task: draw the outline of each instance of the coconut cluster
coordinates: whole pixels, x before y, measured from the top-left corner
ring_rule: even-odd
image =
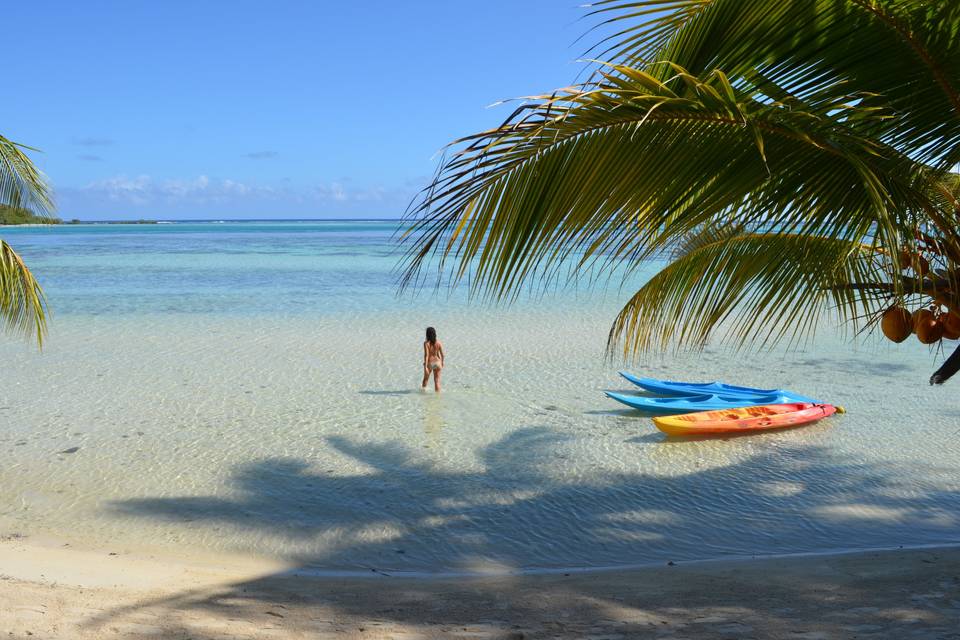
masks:
[[[885,311],[881,320],[881,328],[885,336],[890,340],[897,343],[905,341],[910,335],[915,334],[920,342],[924,344],[932,344],[944,339],[956,340],[960,338],[960,314],[955,311],[944,311],[940,305],[935,304],[928,307],[921,308],[911,313],[905,307],[894,305]]]
[[[911,312],[903,306],[893,305],[885,311],[881,319],[881,328],[885,336],[893,342],[901,343],[914,334],[922,344],[934,344],[943,339],[960,340],[960,313],[953,310],[948,298],[935,295],[931,305],[922,307]],[[931,273],[930,259],[934,260],[941,254],[928,240],[923,248],[931,253],[929,260],[920,251],[913,252],[905,250],[900,252],[898,268],[904,276],[912,274],[915,279],[923,280]]]

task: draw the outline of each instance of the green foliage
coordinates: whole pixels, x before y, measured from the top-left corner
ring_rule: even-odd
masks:
[[[0,204],[31,210],[41,215],[47,214],[53,211],[54,207],[51,190],[45,178],[24,152],[34,149],[11,141],[0,135]]]
[[[960,307],[960,213],[954,168],[960,159],[960,4],[951,0],[607,0],[594,6],[594,14],[623,29],[595,49],[605,58],[588,82],[528,99],[500,127],[458,140],[430,186],[411,205],[405,284],[429,277],[428,266],[493,298],[512,297],[525,282],[557,273],[560,263],[603,269],[633,268],[650,256],[673,252],[676,258],[625,305],[611,330],[610,347],[622,346],[625,356],[671,344],[701,347],[723,326],[738,345],[754,339],[761,344],[805,337],[828,309],[858,329],[895,300],[924,305],[936,297],[952,308]],[[902,256],[923,253],[936,268],[929,274],[911,274]]]
[[[7,331],[35,338],[41,347],[47,330],[47,306],[42,289],[20,257],[9,245],[0,240],[0,321]],[[45,178],[25,153],[28,148],[0,136],[0,208],[0,215],[5,221],[9,217],[14,220],[51,220],[49,215],[54,208],[51,190]]]
[[[47,304],[41,288],[18,254],[5,242],[0,239],[0,319],[8,331],[29,336],[35,336],[40,344],[47,331]]]
[[[39,216],[26,209],[22,208],[0,205],[0,225],[42,224],[57,224],[62,221],[58,218],[47,216]]]

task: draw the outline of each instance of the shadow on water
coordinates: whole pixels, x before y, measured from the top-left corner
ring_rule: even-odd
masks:
[[[401,389],[399,390],[360,390],[358,393],[365,395],[382,396],[399,396],[419,394],[420,391],[413,389]]]
[[[623,417],[644,417],[648,418],[662,414],[654,412],[649,412],[633,407],[629,407],[618,401],[608,397],[604,400],[606,400],[608,408],[599,410],[589,410],[582,412],[586,415],[618,416]],[[655,394],[649,393],[637,387],[622,389],[602,389],[601,392],[612,392],[639,398],[659,398],[664,397]]]
[[[862,358],[851,358],[824,358],[797,360],[793,366],[808,367],[816,369],[821,369],[825,366],[825,362],[829,362],[832,369],[843,370],[884,377],[901,377],[906,373],[923,371],[917,365],[879,361]]]
[[[726,441],[757,438],[759,434],[755,432],[731,433],[722,433],[695,435],[669,435],[659,431],[652,432],[630,438],[624,442],[638,444],[660,443],[664,445],[714,441]],[[797,429],[810,429],[810,425],[798,425],[779,429],[764,431],[768,434]]]
[[[549,465],[563,462],[559,448],[568,438],[543,427],[518,430],[479,451],[480,469],[440,470],[401,444],[364,444],[345,437],[329,437],[327,445],[373,471],[346,476],[332,474],[295,458],[268,458],[236,467],[231,474],[236,497],[208,496],[163,497],[117,501],[110,508],[115,516],[226,524],[314,551],[290,551],[293,573],[322,569],[369,571],[379,576],[435,568],[464,572],[490,562],[505,568],[617,565],[758,552],[789,552],[856,547],[866,548],[955,539],[960,501],[957,494],[931,485],[913,485],[901,492],[904,470],[842,457],[816,446],[785,446],[736,462],[669,475],[611,471],[598,477],[587,475],[573,482],[554,481]],[[404,598],[428,598],[430,593],[402,580],[403,589],[384,577],[382,590],[367,598],[335,597],[325,590],[289,589],[290,573],[281,573],[206,591],[184,592],[181,596],[148,604],[236,617],[255,614],[245,606],[300,604],[332,607],[342,614],[413,624],[423,623],[422,612],[401,605]],[[455,624],[479,624],[506,597],[514,617],[523,618],[523,607],[560,606],[515,602],[501,584],[487,593],[466,584],[450,586],[486,603],[462,615]],[[614,598],[599,586],[564,593],[581,606],[597,607],[590,615],[601,617]],[[635,438],[636,455],[671,455],[681,443],[652,443],[645,437]],[[131,610],[111,610],[89,624],[100,625]],[[789,597],[802,600],[818,591],[812,584]],[[323,545],[324,537],[336,532],[336,544]],[[562,608],[545,615],[563,616]]]
[[[624,442],[636,444],[649,444],[667,442],[667,436],[659,431],[653,431],[626,439]]]

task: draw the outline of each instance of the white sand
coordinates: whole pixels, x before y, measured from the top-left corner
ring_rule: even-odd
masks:
[[[202,640],[272,638],[591,638],[595,640],[623,638],[960,638],[960,549],[932,549],[682,564],[624,571],[450,579],[422,579],[375,576],[368,578],[320,578],[291,574],[279,563],[222,557],[182,564],[163,559],[45,547],[19,540],[0,541],[0,637],[26,639],[164,638]]]
[[[605,397],[602,390],[631,388],[601,356],[612,310],[552,313],[550,308],[448,313],[436,320],[450,354],[448,385],[442,395],[418,393],[420,326],[391,313],[316,318],[118,317],[58,319],[57,339],[39,355],[28,344],[0,343],[6,375],[13,383],[0,388],[0,505],[0,535],[54,536],[84,547],[228,552],[303,559],[311,565],[345,569],[370,566],[407,570],[458,570],[479,557],[516,567],[595,566],[745,554],[830,550],[849,545],[875,547],[960,541],[960,440],[955,436],[958,409],[949,391],[926,385],[932,359],[923,349],[857,354],[839,342],[803,355],[732,358],[722,350],[646,362],[636,370],[674,379],[717,377],[753,385],[777,384],[845,405],[850,413],[806,427],[734,439],[668,441],[647,418]],[[349,377],[336,363],[346,343],[357,363]]]

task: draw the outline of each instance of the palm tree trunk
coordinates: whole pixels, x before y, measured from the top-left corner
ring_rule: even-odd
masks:
[[[960,371],[960,344],[943,364],[931,377],[929,381],[931,385],[938,384],[942,384],[959,371]]]

